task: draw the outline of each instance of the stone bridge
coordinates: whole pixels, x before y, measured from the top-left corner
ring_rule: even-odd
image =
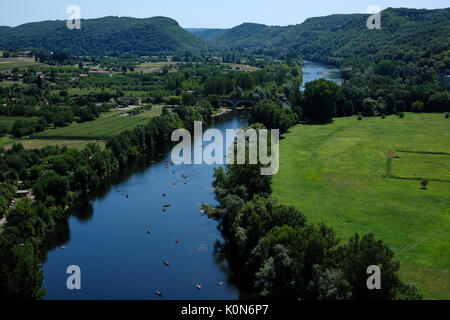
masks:
[[[241,105],[248,106],[254,106],[256,103],[256,101],[252,99],[238,98],[223,98],[219,100],[222,104],[226,104],[230,105],[234,108],[236,108]]]

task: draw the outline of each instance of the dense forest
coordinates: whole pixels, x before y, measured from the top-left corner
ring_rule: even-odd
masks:
[[[205,43],[179,26],[177,22],[169,18],[157,17],[142,19],[122,17],[103,17],[105,18],[81,20],[81,29],[68,30],[65,20],[57,21],[47,21],[24,24],[13,28],[0,28],[0,47],[11,49],[45,49],[49,51],[63,52],[73,55],[79,55],[117,56],[122,54],[151,55],[189,51],[195,52],[207,47]]]
[[[357,56],[366,58],[371,61],[376,62],[381,59],[389,59],[409,61],[419,60],[423,57],[444,54],[441,69],[450,67],[448,59],[450,9],[426,10],[399,8],[389,8],[381,12],[381,30],[369,30],[366,25],[369,14],[338,14],[322,17],[310,18],[301,24],[283,27],[269,26],[251,23],[246,23],[220,33],[213,33],[217,36],[211,40],[209,35],[205,40],[212,44],[232,48],[275,47],[298,51],[306,59],[335,65],[339,66],[345,59]],[[204,29],[199,35],[208,34]]]

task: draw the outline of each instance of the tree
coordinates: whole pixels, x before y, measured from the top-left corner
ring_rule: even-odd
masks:
[[[376,116],[377,114],[377,101],[369,97],[365,99],[364,99],[362,104],[363,108],[362,114],[367,117]]]
[[[7,238],[7,236],[2,234],[0,237],[0,268],[2,271],[0,274],[0,300],[32,300],[41,299],[45,293],[45,289],[41,288],[44,275],[40,267],[40,262],[38,256],[34,254],[34,249],[31,243],[27,242],[20,244],[11,239],[12,237]]]
[[[383,300],[390,300],[394,298],[397,290],[400,285],[400,281],[397,275],[399,268],[399,264],[392,259],[394,255],[390,248],[380,240],[375,240],[373,234],[366,235],[361,238],[358,234],[354,235],[343,248],[343,255],[340,262],[345,278],[349,284],[351,289],[351,299],[358,300],[366,300],[370,299]],[[367,272],[368,267],[373,265],[378,266],[381,270],[381,290],[369,290],[367,286],[367,280],[369,276]]]
[[[81,109],[80,114],[80,122],[85,122],[90,121],[95,119],[95,117],[91,110],[89,108],[85,107]]]
[[[323,79],[316,80],[306,83],[303,98],[303,117],[312,122],[324,123],[331,122],[333,117],[336,115],[337,101],[340,88],[334,82]]]
[[[74,172],[73,179],[73,184],[76,189],[82,191],[86,191],[86,189],[89,189],[97,185],[99,181],[99,179],[95,171],[90,168],[92,167],[84,165],[86,166],[78,166]]]
[[[6,125],[2,124],[0,124],[0,137],[5,133],[7,132],[7,128]]]
[[[269,198],[265,198],[257,194],[253,199],[245,204],[239,212],[235,221],[235,225],[238,241],[243,251],[243,255],[248,257],[252,250],[258,243],[259,239],[263,237],[276,226],[290,225],[291,226],[303,226],[306,221],[305,217],[299,212],[292,207],[285,206],[273,199]]]
[[[190,92],[184,92],[182,96],[182,104],[186,106],[191,106],[195,105],[196,102],[194,94]]]
[[[52,196],[58,203],[63,203],[66,197],[69,190],[69,183],[67,178],[58,175],[54,170],[48,171],[39,178],[33,187],[36,199],[40,201],[45,201],[48,196]]]
[[[280,133],[284,133],[288,131],[288,129],[298,122],[298,117],[291,109],[282,107],[279,103],[276,103],[269,100],[263,100],[256,105],[252,110],[250,120],[249,118],[249,123],[253,124],[256,123],[260,123],[269,129],[279,129]]]
[[[422,189],[425,190],[426,190],[429,183],[429,180],[427,179],[422,179],[421,181]]]

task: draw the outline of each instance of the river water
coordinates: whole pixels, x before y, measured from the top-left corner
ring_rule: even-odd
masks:
[[[337,68],[325,66],[322,64],[316,63],[309,61],[304,61],[304,65],[302,69],[303,75],[303,84],[302,89],[304,89],[304,84],[308,82],[316,80],[322,78],[332,81],[340,85],[341,83],[341,79],[339,76],[339,71]]]
[[[97,192],[82,200],[71,212],[69,217],[59,223],[55,231],[48,238],[45,246],[43,270],[45,275],[43,286],[47,288],[46,299],[238,299],[245,296],[233,281],[226,262],[215,250],[215,243],[222,240],[216,222],[202,215],[200,209],[201,203],[216,204],[211,187],[214,166],[204,164],[196,165],[166,166],[166,161],[171,159],[168,151],[153,163],[149,160],[143,160],[104,182]],[[323,77],[338,82],[339,78],[335,70],[316,63],[304,62],[304,82]],[[220,117],[213,126],[225,134],[225,129],[238,129],[247,125],[247,119],[242,112],[236,111]],[[70,275],[66,273],[67,267],[73,265],[79,266],[81,271],[81,290],[68,290],[66,283]],[[163,294],[162,298],[153,294],[157,289]],[[164,204],[170,204],[166,211],[162,210]],[[197,282],[201,284],[201,291],[196,286]],[[232,141],[226,141],[225,149]],[[223,286],[217,285],[222,280]],[[164,264],[165,259],[169,265]]]

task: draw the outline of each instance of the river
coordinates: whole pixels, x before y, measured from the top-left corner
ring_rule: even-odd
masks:
[[[322,78],[326,78],[324,79],[330,80],[340,85],[341,83],[341,79],[339,76],[339,71],[337,68],[325,66],[321,64],[309,61],[304,61],[304,65],[302,69],[303,77],[303,81],[302,90],[304,88],[305,83],[316,80]]]
[[[45,299],[224,299],[238,299],[245,296],[233,281],[226,262],[215,250],[215,243],[222,240],[216,222],[202,215],[199,209],[202,203],[215,204],[214,195],[211,188],[213,167],[205,164],[197,165],[166,166],[166,161],[171,159],[168,151],[153,163],[147,159],[139,162],[105,181],[96,193],[89,196],[72,209],[68,218],[58,223],[56,230],[49,236],[44,248],[44,277],[43,285],[47,290]],[[305,82],[323,77],[338,82],[337,70],[306,61],[303,69]],[[247,119],[240,110],[219,117],[213,127],[224,133],[226,129],[238,129],[247,125]],[[81,271],[81,290],[69,290],[65,284],[69,275],[66,271],[69,265],[78,265]],[[157,289],[162,293],[162,298],[153,294]],[[162,209],[166,203],[171,205],[164,213]],[[197,282],[201,284],[201,291],[196,286]],[[223,286],[217,285],[222,280]],[[164,264],[165,259],[169,265]]]

